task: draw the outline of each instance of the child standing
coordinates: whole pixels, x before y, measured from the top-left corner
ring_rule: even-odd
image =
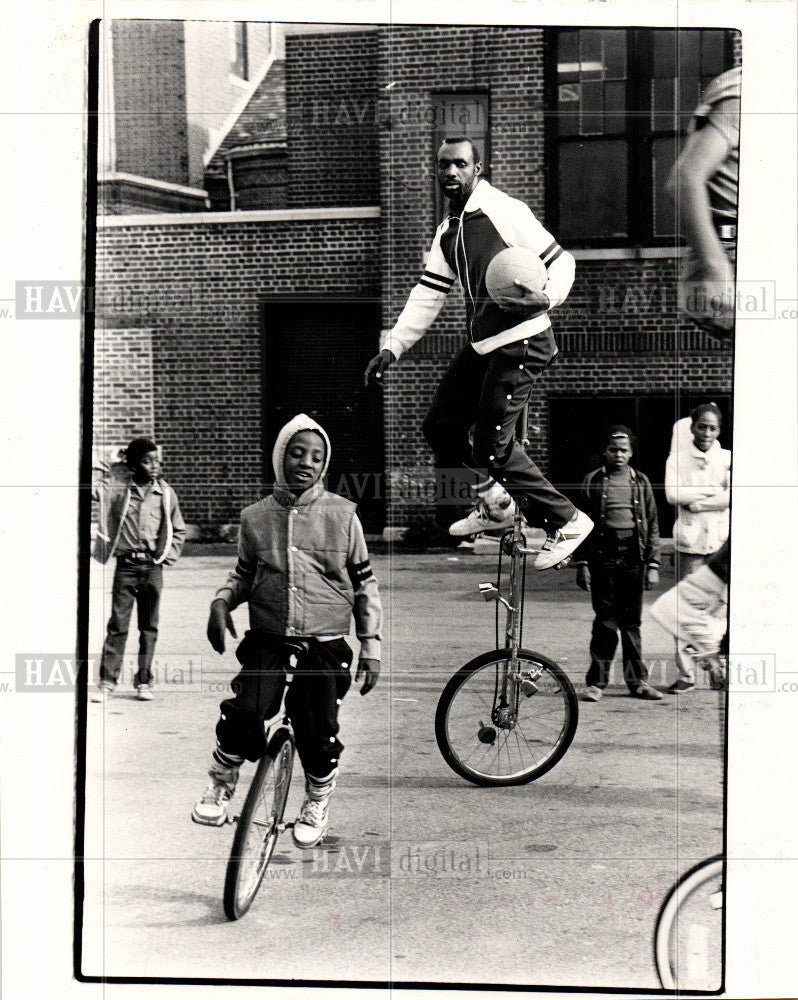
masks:
[[[643,589],[650,590],[659,582],[659,538],[656,505],[649,478],[629,465],[633,452],[633,434],[626,426],[616,425],[610,429],[605,454],[605,464],[588,475],[581,485],[585,506],[596,527],[577,552],[577,585],[590,593],[595,614],[590,645],[591,662],[586,678],[585,701],[598,701],[609,680],[609,669],[616,651],[620,632],[625,678],[631,696],[645,700],[662,700],[662,694],[647,683],[648,672],[642,657],[641,626]]]
[[[91,702],[103,703],[115,690],[122,668],[124,652],[134,602],[137,607],[139,638],[138,669],[134,677],[138,700],[151,701],[151,668],[158,631],[160,600],[163,583],[163,567],[174,564],[180,555],[185,538],[186,530],[175,491],[160,477],[161,468],[156,444],[148,438],[136,438],[126,447],[126,472],[117,480],[103,479],[97,491],[99,503],[99,521],[93,556],[103,564],[116,555],[116,564],[112,587],[112,609],[101,659],[99,687],[91,696]]]
[[[278,712],[286,680],[286,664],[298,638],[308,647],[286,696],[286,708],[294,728],[299,756],[305,771],[305,799],[293,829],[294,842],[303,849],[320,843],[327,829],[329,798],[335,786],[342,744],[338,739],[338,708],[350,685],[351,650],[345,639],[354,613],[360,655],[355,681],[363,677],[362,695],[376,684],[379,673],[381,605],[355,503],[324,490],[322,481],[330,461],[330,441],[321,426],[302,413],[280,430],[272,455],[276,482],[275,493],[242,511],[236,567],[212,603],[207,633],[212,646],[219,654],[224,651],[226,630],[236,637],[230,611],[245,601],[249,604],[250,627],[236,652],[242,668],[231,684],[235,696],[222,702],[209,785],[191,813],[197,823],[222,826],[243,760],[257,761],[265,749],[264,721]]]
[[[676,576],[678,582],[707,563],[710,556],[719,550],[729,535],[730,511],[730,478],[731,452],[720,446],[718,439],[721,429],[721,411],[715,403],[706,403],[693,409],[689,417],[676,422],[673,428],[671,450],[665,467],[665,497],[677,509],[673,535]],[[676,638],[676,663],[679,675],[668,691],[678,696],[695,688],[693,659],[682,641]]]

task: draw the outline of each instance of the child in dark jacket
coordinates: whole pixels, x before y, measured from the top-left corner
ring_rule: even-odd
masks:
[[[235,696],[222,702],[209,786],[194,807],[191,818],[206,825],[223,825],[243,760],[257,761],[265,749],[264,722],[278,712],[285,686],[287,662],[300,639],[307,648],[285,697],[306,779],[306,796],[293,830],[294,841],[301,849],[316,846],[326,833],[328,802],[335,785],[342,744],[338,739],[338,708],[350,685],[351,650],[346,640],[353,615],[361,647],[355,681],[363,677],[362,695],[374,687],[379,674],[381,610],[379,597],[355,503],[324,490],[322,482],[330,461],[330,441],[321,426],[302,413],[281,429],[272,454],[276,481],[275,493],[242,511],[236,568],[212,601],[207,638],[218,653],[224,652],[226,631],[236,636],[230,612],[244,601],[249,604],[250,627],[236,652],[242,669],[231,684]]]
[[[629,465],[633,450],[633,434],[626,426],[616,425],[609,430],[604,465],[588,474],[582,485],[583,505],[596,527],[576,552],[577,586],[590,592],[595,615],[590,646],[590,662],[583,701],[598,701],[608,683],[610,667],[617,648],[620,633],[624,666],[624,678],[632,696],[645,700],[662,700],[662,695],[647,683],[648,671],[642,657],[641,626],[643,590],[649,590],[659,582],[659,537],[656,504],[648,477]]]

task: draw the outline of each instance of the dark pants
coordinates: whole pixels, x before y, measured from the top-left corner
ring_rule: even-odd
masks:
[[[423,426],[423,432],[438,461],[439,468],[471,472],[465,479],[472,485],[488,471],[519,503],[530,525],[550,529],[561,527],[574,515],[575,507],[548,482],[514,436],[518,419],[529,399],[534,381],[554,360],[548,351],[541,353],[538,345],[515,342],[481,357],[468,344],[452,360],[438,387]],[[473,425],[473,448],[468,435]]]
[[[339,706],[351,684],[352,651],[344,639],[322,642],[312,638],[303,640],[310,646],[291,675],[286,696],[286,710],[293,726],[299,755],[306,773],[319,778],[326,777],[336,766],[344,745],[337,739]],[[284,637],[249,630],[236,651],[242,669],[230,684],[236,697],[221,702],[221,716],[216,732],[222,753],[255,761],[262,755],[265,745],[263,722],[278,714],[286,681],[286,671],[291,650]]]
[[[118,558],[112,586],[112,610],[107,629],[107,634],[102,653],[100,669],[100,679],[116,684],[122,669],[124,653],[134,603],[136,604],[139,635],[138,669],[134,677],[134,685],[149,684],[152,678],[151,667],[158,631],[160,600],[163,582],[163,566],[148,563],[128,564]]]
[[[595,613],[590,646],[591,663],[586,677],[586,685],[604,688],[608,684],[610,667],[616,652],[620,633],[625,681],[631,692],[648,679],[648,672],[642,658],[642,647],[640,631],[644,582],[644,571],[635,530],[617,533],[604,528],[596,542],[596,556],[590,563],[592,607]]]

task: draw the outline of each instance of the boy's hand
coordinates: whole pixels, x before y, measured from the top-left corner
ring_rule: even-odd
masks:
[[[581,589],[589,593],[591,581],[590,576],[590,572],[587,565],[581,565],[577,567],[576,580],[577,586]]]
[[[363,676],[363,684],[360,690],[360,695],[365,695],[376,685],[380,672],[380,661],[372,658],[361,658],[358,663],[355,679],[356,684]]]
[[[364,374],[364,385],[367,386],[373,381],[380,385],[384,374],[388,368],[396,359],[393,353],[387,349],[383,349],[379,354],[372,358],[367,367]]]
[[[237,635],[228,605],[224,599],[216,598],[211,605],[207,629],[207,637],[214,650],[221,655],[225,650],[225,632],[229,631],[232,636],[237,639]]]
[[[650,591],[659,584],[659,572],[658,567],[652,565],[647,567],[645,573],[644,586],[646,591]]]

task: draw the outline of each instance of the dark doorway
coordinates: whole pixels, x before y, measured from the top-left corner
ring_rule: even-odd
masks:
[[[295,415],[303,411],[322,425],[331,439],[331,460],[327,480],[328,489],[356,501],[366,532],[381,533],[384,527],[385,507],[383,483],[384,457],[382,399],[380,393],[363,387],[363,373],[370,358],[378,351],[381,306],[378,300],[304,299],[270,299],[263,302],[263,410],[264,480],[273,482],[271,455],[278,430]]]
[[[554,396],[549,397],[550,417],[550,473],[552,481],[572,499],[576,500],[581,481],[588,472],[602,464],[607,432],[612,425],[619,423],[628,426],[638,438],[633,464],[649,477],[656,496],[660,530],[664,537],[671,537],[675,511],[665,500],[664,489],[665,463],[669,452],[673,425],[676,420],[689,415],[691,409],[702,403],[714,401],[724,415],[720,440],[722,448],[731,448],[732,434],[731,400],[728,394],[684,393],[677,395],[611,396],[576,397]]]

